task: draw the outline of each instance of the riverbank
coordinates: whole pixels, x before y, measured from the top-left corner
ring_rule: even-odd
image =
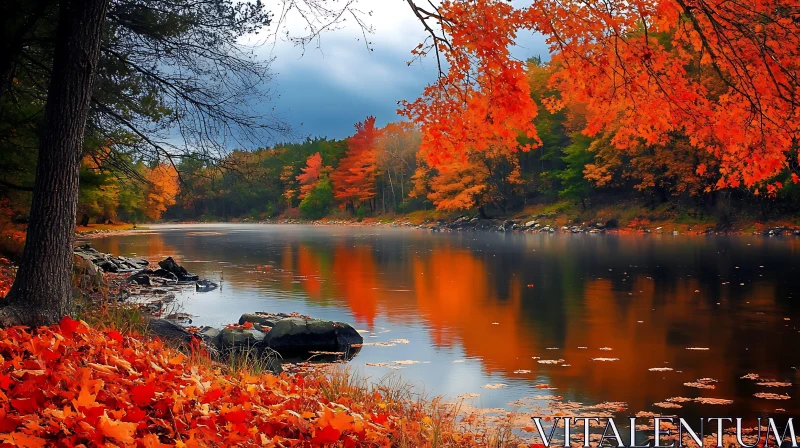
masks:
[[[0,328],[0,358],[15,360],[0,367],[0,442],[13,446],[36,447],[55,445],[175,446],[184,447],[221,446],[391,446],[402,447],[435,446],[450,447],[515,446],[505,428],[480,424],[480,417],[461,414],[458,406],[415,394],[409,386],[399,380],[373,385],[343,368],[341,364],[294,365],[291,373],[271,374],[256,360],[250,358],[220,363],[198,338],[188,346],[172,346],[169,339],[156,338],[147,320],[135,305],[95,298],[96,288],[81,292],[78,321],[66,316],[57,325],[28,328],[20,327]],[[14,267],[5,260],[0,266],[0,279],[13,281]]]
[[[701,208],[685,206],[670,202],[657,206],[646,206],[635,200],[629,200],[591,206],[585,209],[578,204],[568,201],[526,206],[515,211],[483,217],[477,210],[465,212],[444,212],[436,210],[420,210],[403,214],[379,214],[358,219],[350,213],[338,211],[318,220],[302,219],[296,211],[265,220],[235,219],[220,222],[239,223],[308,224],[325,225],[417,227],[437,231],[469,231],[473,230],[536,233],[565,233],[676,234],[703,235],[707,234],[730,235],[800,235],[800,217],[793,214],[777,214],[767,217],[754,210],[744,209],[731,210],[726,213],[708,212]],[[175,221],[182,224],[206,224],[212,221]]]

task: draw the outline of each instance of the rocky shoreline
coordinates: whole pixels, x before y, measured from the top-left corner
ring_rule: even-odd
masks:
[[[221,328],[207,327],[199,328],[191,326],[191,316],[168,307],[182,289],[194,285],[197,292],[205,292],[216,289],[218,285],[189,272],[170,257],[157,263],[159,269],[149,269],[150,261],[140,258],[116,256],[99,252],[87,244],[74,248],[74,273],[79,280],[79,288],[88,294],[105,288],[104,299],[127,303],[137,307],[148,317],[150,329],[156,336],[188,349],[200,344],[218,361],[224,362],[232,357],[243,356],[262,361],[268,370],[279,374],[282,362],[315,361],[322,362],[347,361],[357,354],[364,338],[348,323],[316,319],[295,313],[256,312],[243,314],[237,322]],[[113,285],[114,294],[107,294]]]
[[[258,224],[290,224],[361,226],[381,226],[413,228],[427,230],[433,232],[466,232],[470,231],[530,233],[597,234],[609,233],[618,234],[668,234],[677,235],[681,234],[702,235],[750,235],[777,236],[800,236],[800,227],[779,226],[751,232],[736,230],[724,230],[713,228],[709,228],[698,231],[681,232],[677,230],[669,230],[662,226],[627,228],[621,228],[615,218],[604,222],[584,223],[573,225],[556,225],[554,215],[542,214],[526,219],[483,219],[476,215],[472,216],[464,215],[452,220],[439,220],[427,219],[420,224],[416,224],[402,219],[389,222],[362,222],[343,220],[331,220],[307,221],[295,219],[287,219],[259,221]]]

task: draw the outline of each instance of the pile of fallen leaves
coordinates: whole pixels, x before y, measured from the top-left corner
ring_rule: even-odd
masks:
[[[332,403],[321,391],[330,380],[325,376],[229,374],[214,364],[199,364],[195,359],[163,345],[160,341],[125,335],[113,330],[100,331],[65,316],[59,325],[32,330],[26,327],[0,328],[0,447],[89,446],[185,447],[200,446],[389,446],[393,445],[420,446],[429,445],[433,436],[442,441],[441,427],[425,413],[425,407],[412,403],[399,404],[386,402],[379,391],[371,391],[368,398],[352,399],[345,390]],[[450,434],[446,445],[473,446],[477,444],[471,435]]]

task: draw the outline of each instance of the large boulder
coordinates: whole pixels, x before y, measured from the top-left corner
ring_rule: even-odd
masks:
[[[249,329],[238,327],[230,327],[222,330],[218,336],[219,344],[222,349],[241,348],[255,347],[261,345],[265,338],[265,333],[253,328]]]
[[[199,276],[190,273],[183,267],[178,264],[172,257],[168,257],[167,259],[163,260],[158,263],[161,268],[173,274],[177,277],[178,281],[197,281],[199,278]]]
[[[246,313],[241,316],[238,322],[239,325],[244,325],[247,321],[257,326],[263,326],[274,327],[278,321],[288,318],[294,317],[284,313],[255,312],[257,313]]]
[[[289,355],[314,351],[347,351],[353,344],[363,344],[363,338],[352,326],[346,323],[293,317],[277,321],[269,332],[265,341],[266,345],[284,355]]]

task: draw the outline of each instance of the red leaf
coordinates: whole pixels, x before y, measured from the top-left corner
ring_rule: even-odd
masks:
[[[22,424],[22,420],[14,417],[7,416],[3,418],[0,418],[0,433],[9,433],[15,431],[17,427],[18,427]]]
[[[146,385],[136,386],[131,389],[131,393],[132,401],[138,406],[142,407],[146,406],[150,404],[155,395],[155,391],[154,384],[151,383]]]
[[[125,414],[121,420],[125,422],[139,422],[144,419],[147,415],[146,411],[143,410],[136,406],[132,406],[131,408],[127,410]]]
[[[21,414],[29,414],[37,412],[40,409],[35,400],[28,398],[24,398],[20,399],[10,399],[11,406]]]
[[[241,326],[246,329],[252,329],[253,327],[253,323],[248,321],[247,321]]]
[[[204,394],[201,401],[204,403],[208,403],[212,401],[214,401],[218,399],[223,396],[223,392],[221,389],[217,388],[212,390],[211,390]]]
[[[50,348],[43,350],[41,354],[41,358],[46,362],[49,362],[57,359],[60,358],[60,354],[52,351]]]
[[[329,425],[321,430],[317,431],[312,439],[312,444],[329,444],[338,441],[342,433]]]
[[[60,327],[64,335],[70,335],[75,332],[78,327],[80,326],[80,322],[72,319],[68,316],[64,316],[60,322]]]
[[[107,336],[111,337],[110,338],[119,342],[123,342],[123,338],[122,334],[115,330],[111,330],[107,332]]]
[[[224,416],[227,421],[236,424],[240,424],[244,422],[247,416],[246,412],[242,410],[238,410],[236,411],[232,411],[225,414]]]
[[[7,390],[11,387],[10,386],[13,382],[9,375],[0,375],[0,389]]]

